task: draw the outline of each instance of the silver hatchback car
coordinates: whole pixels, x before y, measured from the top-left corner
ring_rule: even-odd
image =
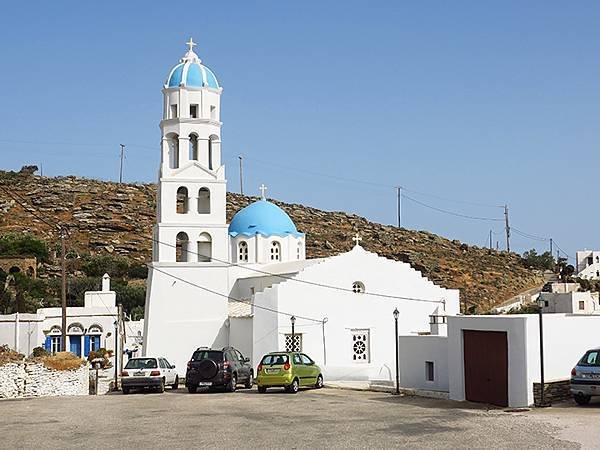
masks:
[[[600,348],[588,350],[585,354],[571,371],[570,390],[577,404],[582,405],[588,404],[593,396],[600,396]]]

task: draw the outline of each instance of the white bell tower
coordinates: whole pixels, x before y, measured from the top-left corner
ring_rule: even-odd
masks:
[[[220,264],[214,258],[222,262],[229,260],[228,241],[228,231],[226,221],[226,188],[225,169],[221,162],[221,141],[220,98],[222,90],[213,72],[203,64],[192,48],[196,45],[191,38],[188,43],[189,49],[180,61],[170,72],[163,89],[163,118],[160,123],[161,135],[161,158],[157,202],[157,222],[154,231],[153,261],[169,263],[174,262],[208,264]]]

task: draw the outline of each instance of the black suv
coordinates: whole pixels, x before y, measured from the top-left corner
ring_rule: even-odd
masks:
[[[245,358],[239,351],[232,347],[226,347],[221,350],[217,350],[201,347],[195,351],[187,365],[187,369],[185,383],[190,393],[195,393],[199,387],[203,387],[214,388],[221,387],[230,392],[235,391],[238,383],[244,383],[245,388],[252,388],[254,377],[253,369],[250,363],[249,358]]]

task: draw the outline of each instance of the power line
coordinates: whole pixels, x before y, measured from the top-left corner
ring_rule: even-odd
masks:
[[[205,287],[192,282],[155,267],[148,262],[147,267],[162,273],[170,277],[187,284],[213,294],[226,298],[230,300],[244,304],[251,305],[252,307],[283,315],[290,317],[294,316],[294,317],[314,322],[321,323],[322,320],[284,312],[253,303],[252,302],[236,298]]]
[[[473,220],[492,221],[502,221],[505,219],[497,218],[485,217],[473,216],[452,211],[439,208],[422,202],[406,195],[402,193],[402,197],[415,203],[427,208],[443,213],[459,217]]]

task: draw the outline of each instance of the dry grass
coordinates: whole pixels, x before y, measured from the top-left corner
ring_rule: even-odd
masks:
[[[25,356],[11,349],[6,345],[2,345],[0,348],[0,366],[13,362],[18,362],[23,360],[24,357]]]
[[[33,359],[34,361],[43,363],[42,364],[46,367],[50,369],[57,370],[75,370],[79,368],[87,362],[74,354],[70,352],[59,352],[54,355],[45,356]]]

